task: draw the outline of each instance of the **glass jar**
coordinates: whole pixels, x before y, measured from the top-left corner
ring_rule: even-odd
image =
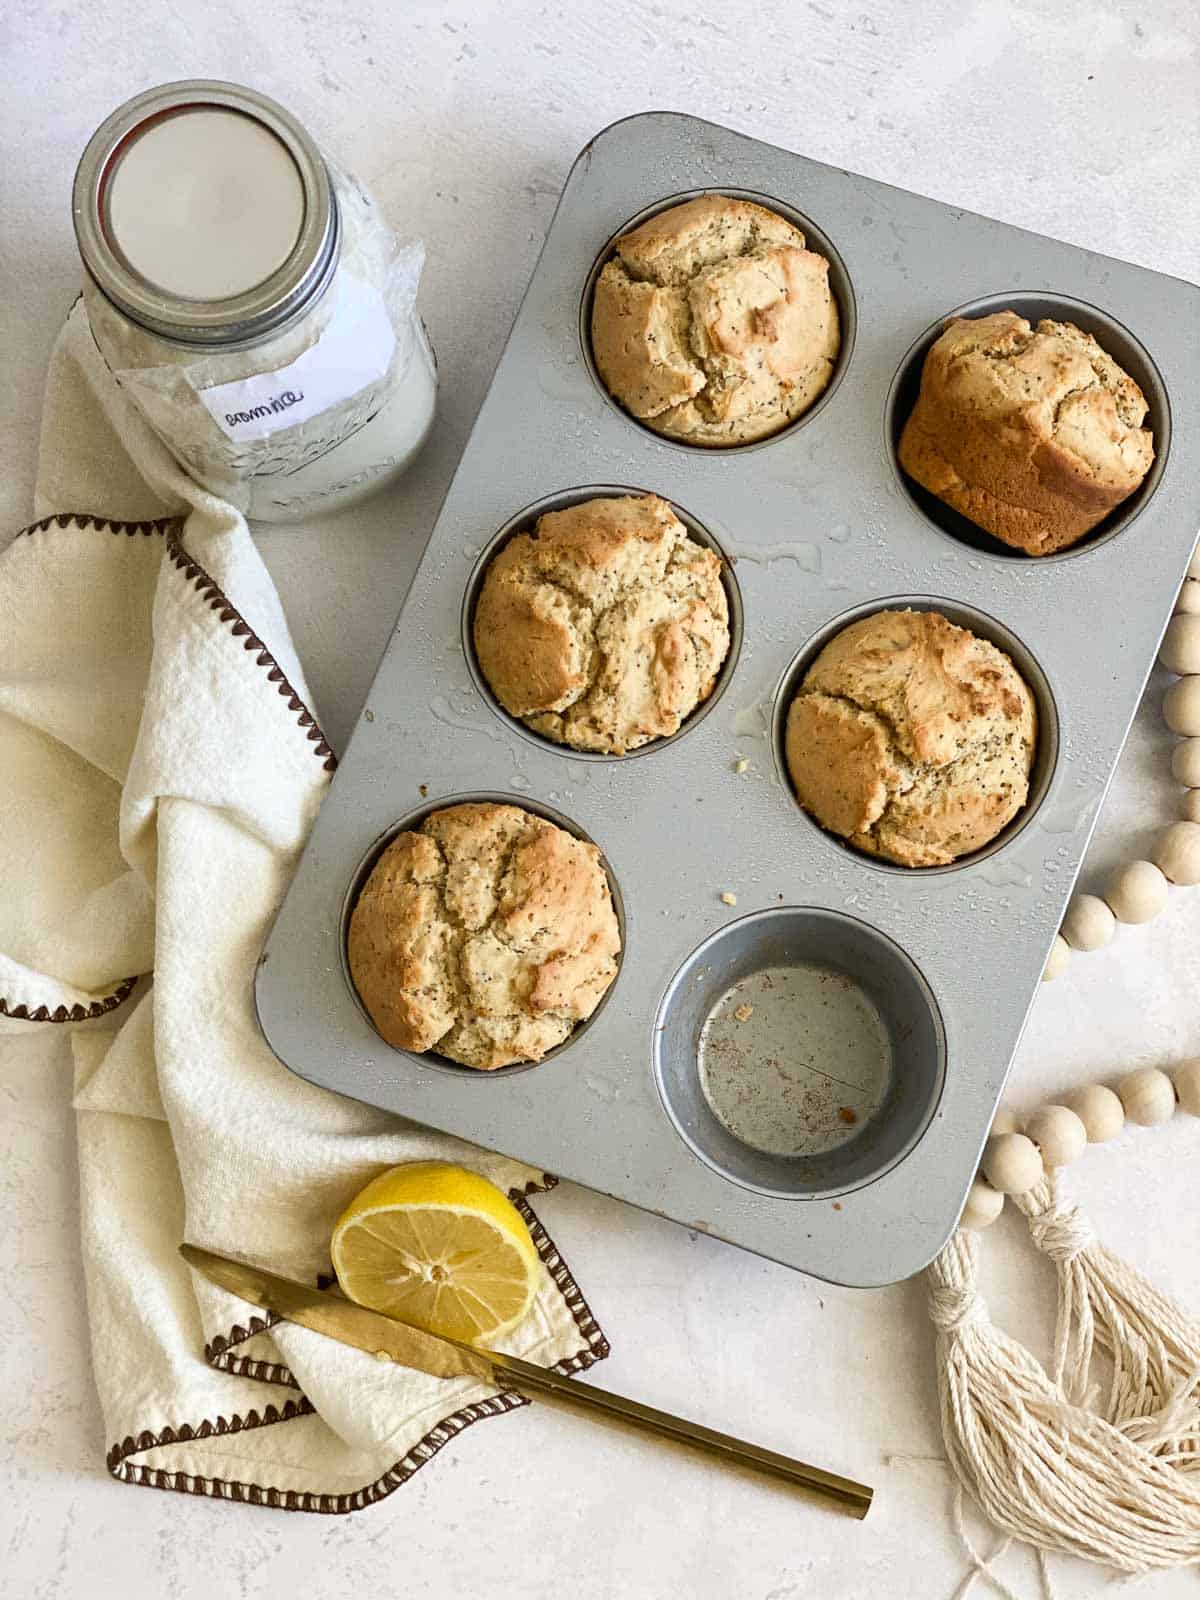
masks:
[[[424,251],[419,243],[400,246],[365,189],[328,164],[301,125],[283,108],[258,92],[228,83],[196,80],[169,84],[138,95],[113,113],[90,140],[76,173],[73,202],[76,237],[87,274],[83,295],[94,339],[116,380],[192,478],[254,518],[281,523],[349,506],[398,477],[419,450],[433,422],[437,366],[415,304]]]

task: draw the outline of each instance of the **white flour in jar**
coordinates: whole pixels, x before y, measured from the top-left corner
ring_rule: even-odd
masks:
[[[252,320],[239,325],[236,296],[289,251],[306,203],[287,170],[291,157],[272,131],[248,127],[240,112],[206,108],[204,91],[251,92],[218,85],[174,86],[193,94],[150,138],[136,139],[115,169],[119,181],[95,185],[109,241],[138,266],[133,290],[168,282],[171,309],[184,319],[192,302],[219,309],[213,327],[184,340],[145,324],[159,320],[153,295],[148,312],[121,306],[126,285],[118,275],[111,284],[89,264],[84,296],[93,336],[114,375],[191,476],[251,517],[283,522],[347,506],[399,474],[419,450],[433,421],[437,369],[415,306],[424,253],[419,242],[400,246],[370,197],[354,180],[321,162],[337,240],[324,280],[276,329],[256,332]],[[158,212],[146,202],[162,189],[167,210]],[[190,160],[196,168],[193,188],[179,176]],[[231,307],[226,325],[218,317],[222,305]]]

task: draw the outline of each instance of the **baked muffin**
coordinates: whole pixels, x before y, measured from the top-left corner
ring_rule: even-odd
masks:
[[[899,447],[900,466],[919,484],[998,539],[1035,557],[1069,547],[1085,536],[1141,484],[1155,456],[1151,431],[1142,426],[1148,408],[1140,388],[1090,335],[1071,324],[1042,319],[1035,328],[1015,312],[1003,311],[975,319],[954,318],[925,357],[918,400],[904,428]]]
[[[616,975],[620,942],[618,924],[599,850],[553,824],[520,808],[494,803],[464,803],[430,814],[416,830],[400,833],[381,854],[352,910],[347,957],[353,982],[377,1030],[389,1044],[414,1052],[433,1051],[465,1065],[487,1071],[522,1061],[538,1061],[594,1011]]]
[[[803,233],[780,215],[748,201],[708,194],[660,213],[621,237],[597,280],[592,313],[592,347],[599,374],[614,397],[637,418],[663,435],[702,446],[733,446],[768,436],[803,414],[829,385],[840,342],[838,308],[828,283],[829,262],[807,248]]]
[[[820,824],[862,850],[908,867],[942,866],[987,844],[1017,815],[1026,802],[1037,737],[1036,706],[1030,690],[1005,652],[934,612],[884,610],[848,625],[817,655],[788,711],[785,758],[799,801]]]
[[[577,749],[619,755],[677,731],[685,717],[711,693],[730,644],[727,603],[718,554],[693,540],[666,500],[652,495],[599,498],[540,517],[533,532],[513,536],[490,563],[477,602],[472,629],[479,667],[502,707],[541,735]]]

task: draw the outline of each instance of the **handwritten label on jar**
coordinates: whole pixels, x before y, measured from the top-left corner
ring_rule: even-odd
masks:
[[[356,394],[386,375],[397,343],[385,302],[378,288],[344,273],[337,282],[338,302],[329,321],[316,343],[285,367],[199,390],[199,398],[222,431],[236,443],[263,439],[280,430],[296,426]]]

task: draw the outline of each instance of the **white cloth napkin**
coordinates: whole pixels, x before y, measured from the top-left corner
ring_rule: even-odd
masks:
[[[520,1199],[546,1270],[534,1309],[505,1346],[535,1361],[578,1372],[608,1352],[603,1336],[559,1255],[522,1198],[554,1181],[517,1163],[424,1131],[304,1083],[275,1060],[255,1026],[251,985],[258,952],[335,765],[314,718],[277,596],[239,513],[190,482],[108,374],[77,304],[52,357],[44,416],[36,523],[0,559],[0,1021],[3,1032],[72,1026],[85,1270],[95,1369],[114,1477],[130,1482],[320,1512],[355,1510],[388,1494],[469,1423],[523,1403],[477,1384],[381,1367],[373,1358],[289,1324],[268,1324],[247,1304],[192,1275],[176,1253],[182,1238],[311,1281],[329,1270],[328,1239],[339,1210],[370,1177],[396,1162],[437,1156],[469,1165]]]

